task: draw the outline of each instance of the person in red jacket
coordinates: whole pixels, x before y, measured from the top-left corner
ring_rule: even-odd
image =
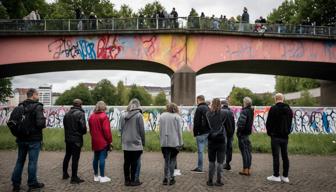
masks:
[[[93,166],[94,172],[94,181],[98,181],[102,183],[111,181],[111,179],[104,175],[105,161],[109,149],[112,142],[112,136],[110,126],[110,122],[108,117],[105,112],[107,108],[105,103],[103,101],[99,101],[96,105],[94,112],[89,118],[89,125],[91,137],[92,145],[92,149],[94,152]],[[98,176],[98,165],[99,163],[100,176]]]

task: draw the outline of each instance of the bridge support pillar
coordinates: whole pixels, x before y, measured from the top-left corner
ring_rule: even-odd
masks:
[[[186,65],[174,73],[171,78],[171,101],[177,104],[178,105],[191,106],[195,104],[196,84],[196,73]]]
[[[321,87],[321,91],[320,102],[321,106],[331,107],[332,106],[336,106],[336,82],[332,81],[320,81]]]

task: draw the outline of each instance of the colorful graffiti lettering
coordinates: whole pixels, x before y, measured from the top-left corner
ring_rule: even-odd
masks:
[[[117,37],[115,36],[114,35],[111,39],[110,36],[104,36],[100,38],[97,45],[97,54],[98,58],[105,59],[116,59],[118,55],[122,50],[122,46],[117,43]]]
[[[308,108],[292,107],[294,115],[292,125],[293,133],[313,133],[336,134],[336,108]],[[69,106],[55,106],[53,107],[46,107],[44,110],[44,115],[46,116],[47,120],[46,126],[50,128],[63,128],[63,117],[70,108]],[[145,128],[146,131],[158,131],[159,127],[159,122],[160,116],[164,109],[157,107],[144,107],[143,112]],[[255,107],[253,127],[253,132],[258,133],[266,133],[266,125],[267,115],[270,107],[261,107]],[[193,131],[193,119],[196,108],[194,107],[181,107],[180,112],[184,132],[185,131]],[[111,123],[111,128],[116,129],[120,129],[120,118],[125,111],[125,107],[112,107],[114,106],[108,108],[107,113]],[[0,124],[5,126],[14,107],[2,107],[0,110]],[[84,106],[83,108],[87,119],[92,114],[94,107],[92,106]],[[241,109],[240,107],[232,107],[231,109],[235,116],[235,120],[237,121],[239,117]]]

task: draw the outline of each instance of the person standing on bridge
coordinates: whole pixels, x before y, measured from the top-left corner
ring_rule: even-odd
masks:
[[[79,99],[75,99],[73,102],[73,107],[71,107],[70,111],[66,113],[63,120],[66,150],[65,156],[63,162],[63,179],[69,179],[68,169],[68,165],[71,157],[72,159],[72,171],[71,184],[78,184],[84,182],[84,180],[80,179],[77,174],[78,170],[78,163],[80,158],[81,148],[83,145],[83,135],[87,133],[87,130],[84,110],[82,108],[82,101]]]
[[[176,10],[175,9],[174,7],[172,11],[171,13],[172,14],[170,14],[173,19],[173,28],[178,28],[178,14]]]
[[[102,183],[109,182],[112,180],[109,177],[105,176],[105,160],[107,157],[108,153],[111,149],[112,139],[112,135],[110,127],[110,122],[108,117],[105,112],[107,108],[105,102],[99,101],[96,105],[94,112],[89,118],[89,123],[92,145],[92,149],[94,152],[93,166],[94,172],[94,181]],[[98,176],[98,164],[99,166],[100,176]]]
[[[193,131],[194,137],[196,137],[197,148],[198,152],[198,161],[196,169],[191,170],[197,173],[203,173],[203,155],[204,149],[207,144],[207,138],[210,130],[209,127],[208,123],[206,120],[206,114],[209,110],[209,108],[205,101],[205,99],[203,95],[199,95],[198,97],[197,95],[197,103],[198,105],[195,112],[193,126],[194,124]]]
[[[237,122],[237,133],[239,148],[240,149],[243,161],[243,170],[238,174],[248,176],[252,175],[251,174],[252,153],[251,155],[252,148],[251,143],[249,139],[249,135],[252,133],[252,129],[254,117],[254,111],[252,107],[252,102],[251,98],[247,97],[246,96],[243,100],[243,107]]]
[[[124,152],[124,172],[125,186],[138,186],[143,183],[136,179],[136,174],[138,166],[138,161],[141,156],[143,152],[143,148],[145,144],[145,137],[144,122],[139,99],[132,99],[129,104],[127,113],[124,118],[121,119],[121,135],[122,149]],[[140,173],[140,170],[137,171]]]
[[[160,117],[159,123],[160,127],[160,141],[162,153],[165,161],[164,168],[164,176],[163,185],[174,185],[175,183],[174,171],[176,163],[176,159],[177,155],[183,146],[182,129],[182,121],[181,116],[177,113],[179,113],[178,106],[174,103],[169,103],[166,107],[166,112],[162,113]]]
[[[273,175],[266,179],[270,181],[280,182],[282,181],[288,183],[289,181],[288,177],[289,167],[289,162],[287,149],[288,143],[288,136],[291,132],[291,126],[293,117],[293,113],[289,105],[284,103],[284,96],[280,93],[275,94],[275,100],[276,104],[270,108],[267,119],[266,124],[267,133],[271,138],[271,144],[273,160]],[[279,150],[281,150],[281,154],[283,162],[283,176],[279,177]]]
[[[232,170],[231,169],[230,163],[232,159],[232,145],[234,136],[235,128],[235,122],[234,115],[230,108],[227,100],[222,100],[224,101],[221,101],[222,106],[222,110],[226,111],[228,116],[227,122],[228,120],[227,135],[227,141],[225,158],[226,162],[224,166],[224,169],[228,170]]]
[[[46,127],[46,119],[43,113],[43,104],[38,102],[39,98],[38,90],[30,88],[27,92],[27,99],[23,102],[18,105],[23,106],[24,114],[26,118],[22,121],[22,126],[25,130],[29,130],[27,135],[21,135],[16,136],[16,142],[18,146],[18,156],[16,164],[11,178],[13,187],[13,191],[20,191],[22,173],[26,158],[27,154],[29,155],[28,172],[28,181],[29,190],[44,188],[44,184],[37,181],[37,175],[36,177],[39,153],[41,149],[41,145],[43,138],[42,129]]]

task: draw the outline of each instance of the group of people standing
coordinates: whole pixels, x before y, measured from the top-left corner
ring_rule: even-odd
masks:
[[[209,172],[207,186],[223,186],[223,169],[231,170],[232,146],[236,125],[233,112],[229,108],[228,101],[221,101],[217,98],[213,99],[210,105],[205,102],[204,96],[200,95],[197,99],[197,107],[194,117],[194,127],[193,131],[195,136],[198,150],[198,157],[197,166],[192,172],[203,173],[203,157],[204,147],[208,147]],[[46,124],[46,119],[43,113],[43,105],[38,102],[39,97],[37,89],[29,89],[27,93],[28,99],[17,106],[23,108],[26,116],[23,127],[30,130],[29,134],[21,137],[17,135],[18,157],[12,176],[13,191],[20,191],[21,179],[24,164],[27,154],[29,155],[28,174],[28,185],[30,190],[43,188],[44,184],[37,181],[36,173],[37,169],[37,164],[43,136],[42,131]],[[139,179],[141,166],[141,157],[145,144],[145,137],[144,122],[140,103],[138,99],[132,99],[127,107],[126,112],[121,115],[120,120],[122,150],[124,154],[124,186],[138,186],[142,184]],[[268,134],[271,138],[271,142],[273,161],[273,175],[266,178],[270,181],[288,182],[289,161],[287,152],[288,136],[291,131],[291,125],[293,114],[289,106],[285,104],[283,95],[279,93],[275,95],[276,104],[270,108],[266,125]],[[177,155],[182,149],[184,144],[182,134],[182,119],[177,105],[173,103],[168,103],[165,112],[161,114],[159,121],[160,125],[160,143],[164,161],[164,171],[163,185],[175,185],[174,169],[177,165]],[[63,180],[69,180],[68,165],[71,158],[72,164],[71,184],[78,184],[85,181],[78,176],[78,164],[83,143],[83,137],[87,132],[87,124],[85,118],[85,113],[82,107],[83,102],[79,99],[75,99],[71,108],[64,117],[65,155],[63,163]],[[96,103],[94,111],[89,117],[88,121],[93,153],[93,181],[104,183],[112,180],[105,173],[105,160],[112,149],[112,136],[109,119],[105,112],[108,108],[102,100]],[[237,122],[237,137],[243,161],[243,169],[238,173],[245,176],[251,176],[252,149],[249,136],[252,132],[253,120],[252,100],[246,96],[243,100],[243,107]],[[281,151],[284,169],[281,178],[279,172],[279,151]],[[213,180],[216,173],[216,181]]]

